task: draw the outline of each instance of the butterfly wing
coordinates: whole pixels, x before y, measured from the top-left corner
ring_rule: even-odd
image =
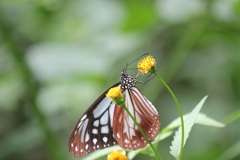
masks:
[[[112,129],[113,119],[110,117],[113,117],[113,113],[115,108],[115,103],[110,99],[105,97],[107,90],[94,102],[78,121],[75,126],[70,136],[69,141],[68,147],[70,152],[75,156],[78,157],[82,157],[96,150],[108,147],[117,144],[116,140],[113,138],[113,134]],[[109,88],[111,88],[119,85],[119,83],[118,82],[117,84]]]
[[[160,119],[157,111],[150,101],[147,100],[140,92],[136,87],[133,87],[125,91],[125,104],[126,106],[139,124],[143,130],[145,134],[149,137],[150,141],[154,140],[158,134],[160,127]],[[138,129],[138,128],[134,123],[130,117],[122,107],[116,106],[114,110],[113,127],[113,129],[114,137],[117,142],[122,148],[127,149],[136,150],[144,147],[148,144],[147,142]]]

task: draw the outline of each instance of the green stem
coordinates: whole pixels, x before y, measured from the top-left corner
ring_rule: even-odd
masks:
[[[144,132],[143,130],[136,120],[133,116],[128,109],[125,104],[120,105],[124,108],[124,109],[134,122],[134,123],[138,128],[141,133],[148,143],[154,152],[157,160],[161,160],[161,158],[156,149],[152,144],[148,137],[147,136]]]
[[[182,131],[181,147],[180,151],[179,160],[182,160],[182,155],[184,144],[184,123],[183,116],[180,104],[177,98],[171,89],[163,79],[157,72],[154,72],[154,74],[158,77],[161,82],[166,88],[169,92],[173,98],[176,104],[177,108],[178,109],[181,121]]]

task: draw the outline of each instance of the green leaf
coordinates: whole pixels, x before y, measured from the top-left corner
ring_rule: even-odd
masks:
[[[198,113],[200,114],[198,115],[196,120],[195,123],[198,124],[209,126],[216,127],[225,127],[225,124],[222,123],[214,119],[209,117],[202,113]],[[180,118],[177,118],[174,120],[166,127],[164,128],[170,130],[177,127],[181,125]],[[189,113],[185,114],[184,113],[183,118],[185,122],[186,118],[191,114]]]
[[[206,95],[197,105],[188,116],[184,122],[184,127],[185,125],[184,132],[184,146],[185,144],[187,139],[191,130],[191,129],[195,122],[204,103],[207,97]],[[175,133],[174,138],[170,147],[170,154],[171,154],[176,158],[174,159],[178,159],[180,153],[181,147],[181,136],[182,138],[181,125],[178,130]]]
[[[206,116],[205,114],[200,113],[197,118],[196,121],[197,125],[198,124],[209,126],[216,127],[225,127],[225,124],[217,121],[217,120],[211,118]]]

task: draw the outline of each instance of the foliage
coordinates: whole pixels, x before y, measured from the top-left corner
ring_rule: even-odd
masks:
[[[198,126],[194,127],[184,149],[183,159],[239,159],[239,151],[235,148],[239,146],[239,136],[240,130],[237,123],[239,118],[240,76],[240,9],[239,0],[207,0],[203,1],[191,0],[179,0],[121,1],[112,1],[104,0],[94,1],[34,0],[1,0],[0,5],[0,122],[0,159],[36,159],[49,159],[53,160],[74,159],[67,151],[67,141],[73,125],[78,118],[105,89],[119,81],[120,72],[126,63],[146,52],[150,53],[156,58],[158,71],[170,85],[180,102],[184,113],[188,113],[202,96],[209,94],[208,104],[202,112],[227,124],[225,128],[221,129]],[[146,84],[137,86],[152,101],[160,114],[161,120],[161,128],[163,129],[178,115],[171,97],[155,78]],[[172,138],[167,138],[159,142],[158,149],[164,159],[174,159],[168,152]],[[145,155],[137,154],[137,160],[146,159]]]

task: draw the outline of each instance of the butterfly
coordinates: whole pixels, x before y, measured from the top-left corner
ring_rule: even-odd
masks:
[[[112,146],[117,144],[124,149],[137,150],[144,147],[148,144],[131,118],[121,106],[117,106],[115,102],[111,99],[106,97],[106,94],[110,88],[120,86],[121,91],[124,95],[125,99],[125,104],[126,106],[139,124],[151,142],[154,140],[158,134],[160,127],[160,119],[158,113],[156,109],[148,99],[144,96],[141,93],[136,87],[136,85],[138,82],[135,77],[133,77],[127,74],[126,69],[123,69],[121,73],[121,81],[111,87],[102,94],[87,110],[80,118],[74,127],[69,139],[68,150],[76,157],[82,157],[96,150],[101,149]]]

